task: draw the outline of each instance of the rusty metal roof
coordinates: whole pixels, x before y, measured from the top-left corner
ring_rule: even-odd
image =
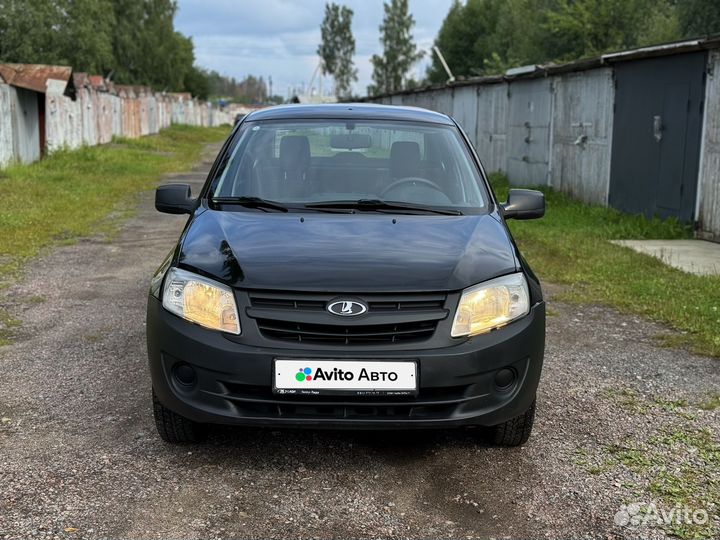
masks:
[[[73,72],[71,77],[73,82],[76,89],[84,87],[89,85],[89,79],[87,73],[83,72]]]
[[[107,86],[106,86],[104,78],[102,75],[89,75],[89,82],[92,87],[97,90],[105,90]]]
[[[6,83],[12,86],[27,89],[40,93],[45,93],[47,88],[47,83],[48,79],[59,80],[66,82],[65,95],[74,99],[75,95],[75,88],[72,79],[72,68],[65,66],[42,65],[28,64],[0,64],[0,78]]]

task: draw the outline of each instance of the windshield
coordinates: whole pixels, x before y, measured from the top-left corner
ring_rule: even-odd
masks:
[[[236,136],[230,155],[216,175],[210,194],[216,200],[228,201],[234,198],[256,198],[291,206],[343,202],[397,203],[478,211],[487,205],[479,174],[456,127],[413,122],[363,121],[330,119],[287,122],[246,122]]]

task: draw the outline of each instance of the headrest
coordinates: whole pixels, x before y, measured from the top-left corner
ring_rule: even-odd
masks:
[[[396,178],[409,177],[418,176],[420,163],[420,148],[418,142],[404,141],[398,141],[391,144],[390,161],[391,175]]]
[[[279,157],[282,168],[286,170],[303,170],[308,168],[310,161],[310,150],[308,137],[304,136],[289,136],[283,136],[280,142]]]

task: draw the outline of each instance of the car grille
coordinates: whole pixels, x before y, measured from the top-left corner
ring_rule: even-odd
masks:
[[[335,294],[251,292],[249,296],[250,306],[247,312],[250,317],[255,319],[260,332],[265,338],[289,342],[337,345],[370,345],[414,342],[429,339],[433,334],[439,321],[447,317],[448,312],[445,308],[446,295],[441,293],[406,294],[400,295],[372,294],[350,297],[362,299],[368,306],[368,312],[358,317],[340,317],[327,312],[326,307],[331,300],[347,297]]]
[[[367,397],[349,396],[324,396],[276,395],[266,386],[260,386],[226,382],[222,383],[225,389],[221,396],[230,402],[238,413],[246,417],[259,416],[273,418],[352,419],[356,420],[369,419],[375,420],[447,418],[466,403],[484,397],[478,394],[477,385],[468,385],[420,389],[419,395],[412,397],[390,396],[374,397],[369,403]]]

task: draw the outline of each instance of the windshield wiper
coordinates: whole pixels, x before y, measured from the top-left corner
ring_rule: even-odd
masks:
[[[447,215],[463,215],[459,210],[439,209],[417,204],[396,202],[388,202],[377,199],[360,199],[358,200],[328,201],[317,203],[306,204],[306,208],[332,208],[355,209],[363,211],[401,211],[414,213],[419,212]]]
[[[335,213],[353,213],[353,209],[337,208],[332,207],[324,208],[314,208],[302,205],[300,206],[285,206],[277,202],[267,200],[259,197],[245,196],[239,197],[217,197],[210,199],[212,203],[232,205],[239,205],[248,208],[255,208],[263,210],[274,210],[282,212],[295,211],[300,212],[309,210],[314,212]]]
[[[288,208],[278,203],[257,197],[249,196],[243,196],[239,197],[215,197],[210,200],[214,203],[232,205],[239,205],[248,208],[255,208],[263,210],[268,209],[283,212],[288,212]]]

